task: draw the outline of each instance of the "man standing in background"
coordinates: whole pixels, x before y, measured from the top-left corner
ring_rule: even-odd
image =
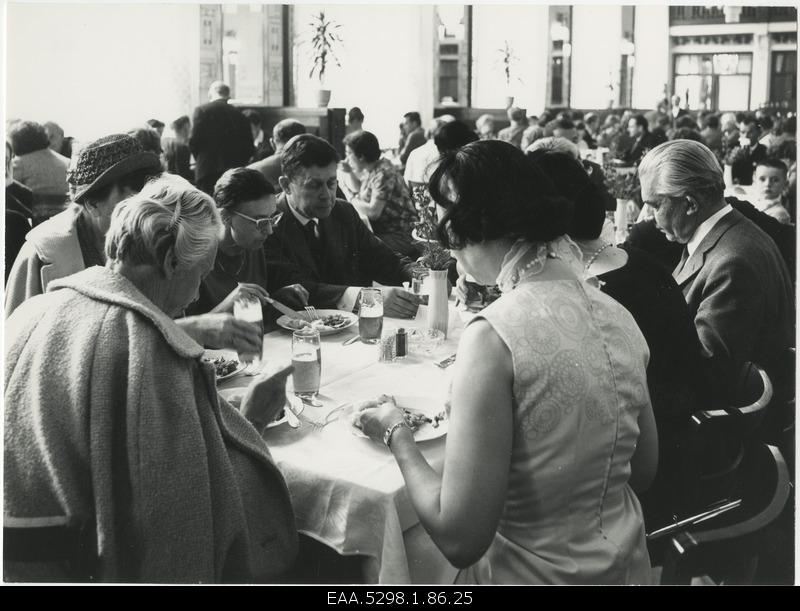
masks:
[[[254,151],[250,122],[239,110],[229,104],[230,88],[222,81],[215,81],[209,88],[209,103],[202,105],[195,109],[192,124],[192,132],[189,143],[190,149],[196,160],[195,174],[196,186],[208,194],[212,194],[216,182],[227,169],[247,165]]]

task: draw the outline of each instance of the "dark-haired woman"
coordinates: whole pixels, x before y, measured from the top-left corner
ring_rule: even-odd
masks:
[[[541,151],[528,154],[550,179],[558,192],[573,203],[573,216],[567,232],[581,249],[586,273],[599,279],[601,290],[623,305],[633,316],[648,344],[650,357],[647,368],[648,386],[659,437],[659,464],[657,476],[651,488],[644,494],[640,494],[648,531],[669,523],[673,515],[684,515],[691,510],[686,470],[690,466],[681,462],[691,414],[706,403],[701,347],[693,320],[681,290],[670,273],[646,252],[632,247],[619,248],[603,234],[605,215],[602,202],[602,194],[577,161],[563,154]]]
[[[387,159],[382,158],[377,138],[371,132],[361,131],[349,134],[345,137],[346,159],[341,168],[349,177],[352,187],[358,193],[349,201],[358,211],[369,219],[373,232],[393,250],[400,254],[414,258],[418,255],[418,250],[412,241],[411,233],[417,215],[401,173]]]
[[[571,206],[559,198],[542,172],[516,147],[500,141],[480,141],[445,155],[430,180],[430,196],[444,209],[439,237],[464,269],[484,285],[500,285],[502,296],[476,316],[463,332],[455,367],[445,461],[442,476],[431,469],[418,449],[399,409],[387,398],[361,405],[356,419],[371,438],[385,441],[397,460],[421,523],[448,559],[462,570],[458,581],[481,583],[646,583],[651,579],[641,509],[631,486],[647,487],[655,471],[657,439],[646,383],[647,346],[631,315],[622,306],[582,280],[583,264],[574,244],[565,238]]]

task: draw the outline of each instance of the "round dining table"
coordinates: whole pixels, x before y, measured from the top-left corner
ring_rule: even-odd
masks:
[[[432,415],[445,407],[453,368],[441,361],[454,354],[468,313],[458,311],[451,301],[447,339],[428,352],[409,350],[407,357],[391,361],[379,361],[379,345],[346,341],[358,336],[358,323],[338,333],[321,337],[321,379],[318,400],[313,404],[294,398],[291,377],[287,384],[287,399],[298,414],[299,423],[286,421],[264,429],[263,437],[288,486],[294,508],[298,531],[323,543],[343,556],[354,555],[362,556],[362,576],[365,583],[396,584],[452,584],[457,574],[424,530],[410,501],[401,472],[388,448],[361,436],[348,417],[354,404],[386,393],[402,400],[402,406],[420,409]],[[285,363],[291,360],[291,331],[281,329],[264,335],[262,363]],[[440,430],[418,445],[432,467],[441,472],[446,438],[446,421]],[[421,306],[414,320],[384,318],[384,332],[399,329],[428,329],[426,306]],[[244,373],[218,383],[223,396],[245,388],[252,379]]]

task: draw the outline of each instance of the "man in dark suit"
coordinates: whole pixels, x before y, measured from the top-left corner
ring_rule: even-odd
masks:
[[[768,155],[766,147],[759,143],[761,128],[755,117],[749,116],[744,119],[740,127],[741,136],[739,142],[739,146],[730,153],[733,160],[731,167],[732,178],[735,184],[744,185],[751,185],[754,171],[758,163],[766,159]]]
[[[412,261],[396,254],[368,230],[351,204],[336,199],[338,154],[328,142],[309,133],[291,138],[281,153],[282,174],[279,180],[283,193],[279,207],[283,213],[264,246],[268,260],[275,263],[290,263],[299,269],[302,283],[309,292],[309,303],[319,308],[333,308],[352,311],[357,304],[360,287],[371,286],[374,281],[383,284],[384,313],[389,317],[414,317],[419,303],[417,296],[397,286],[411,279]]]
[[[189,142],[190,149],[196,160],[195,173],[197,187],[209,194],[213,194],[214,184],[227,169],[247,165],[254,151],[250,122],[239,110],[228,104],[231,89],[225,84],[217,80],[209,87],[209,102],[195,109],[192,124],[192,132]]]
[[[794,299],[788,270],[774,241],[725,201],[723,176],[714,154],[703,144],[689,140],[673,140],[658,146],[645,156],[639,167],[643,200],[655,209],[655,223],[669,240],[687,245],[673,274],[690,306],[708,364],[712,387],[718,398],[726,398],[726,391],[733,388],[742,364],[750,360],[763,366],[774,380],[783,370],[781,360],[789,347],[794,345]]]
[[[270,143],[275,152],[271,155],[265,158],[251,164],[247,167],[258,171],[273,185],[276,192],[280,192],[281,188],[278,180],[281,174],[281,152],[288,141],[295,136],[306,133],[306,129],[304,125],[297,120],[289,118],[281,121],[276,124],[273,129],[273,133]]]
[[[411,152],[416,149],[424,145],[426,141],[425,133],[421,126],[421,118],[419,112],[409,112],[404,115],[403,123],[401,124],[404,137],[403,143],[399,152],[399,159],[402,166],[404,167]]]
[[[624,152],[623,159],[628,165],[637,165],[645,153],[655,146],[653,136],[650,132],[648,122],[643,115],[635,115],[629,119],[627,127],[628,135],[634,140],[628,149]]]

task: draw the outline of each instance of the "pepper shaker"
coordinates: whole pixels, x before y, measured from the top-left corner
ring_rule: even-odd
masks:
[[[407,353],[407,336],[406,332],[404,328],[399,328],[396,335],[395,350],[395,354],[398,359],[406,357]]]

